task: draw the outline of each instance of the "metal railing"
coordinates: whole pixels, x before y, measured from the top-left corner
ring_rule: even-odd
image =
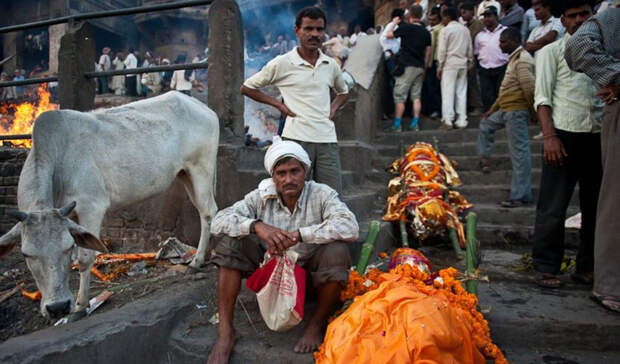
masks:
[[[188,0],[178,2],[157,4],[120,9],[102,11],[79,14],[74,14],[57,18],[16,25],[8,26],[0,28],[0,34],[47,26],[78,21],[109,17],[114,17],[128,15],[177,9],[196,6],[208,5],[212,4],[214,0]],[[208,68],[207,62],[198,63],[145,67],[120,70],[93,72],[85,72],[83,77],[91,78],[121,75],[130,75],[146,73],[181,70],[194,69],[203,69]],[[52,82],[58,82],[58,76],[50,76],[48,77],[36,78],[4,82],[0,82],[0,88],[5,87],[19,86]],[[30,134],[22,134],[20,135],[4,135],[0,136],[0,141],[7,140],[30,139]]]
[[[120,9],[86,13],[82,14],[75,14],[57,18],[9,26],[0,28],[0,34],[5,33],[52,25],[66,23],[74,21],[80,21],[108,17],[112,17],[151,12],[155,12],[204,5],[210,5],[215,0],[190,0],[178,2],[158,4]]]

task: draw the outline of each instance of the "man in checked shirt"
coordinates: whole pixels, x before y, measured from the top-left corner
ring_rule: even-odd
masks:
[[[266,251],[272,254],[280,254],[289,248],[299,253],[297,264],[309,271],[314,286],[318,292],[318,307],[294,349],[297,353],[308,353],[317,349],[322,341],[322,331],[339,297],[341,289],[346,284],[351,260],[346,243],[358,239],[359,228],[354,215],[338,197],[338,193],[327,185],[304,180],[312,164],[307,153],[297,142],[283,141],[276,136],[273,144],[266,152],[264,166],[272,177],[262,181],[257,189],[247,194],[244,199],[217,213],[211,225],[211,231],[216,240],[215,256],[210,261],[218,266],[218,294],[219,316],[218,339],[210,354],[208,363],[227,363],[235,340],[235,331],[232,324],[235,304],[242,278],[247,278],[260,264]]]

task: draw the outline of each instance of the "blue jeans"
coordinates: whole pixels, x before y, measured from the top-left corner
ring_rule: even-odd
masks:
[[[490,158],[494,145],[496,131],[505,127],[508,135],[508,143],[512,169],[511,186],[510,199],[528,203],[533,200],[531,184],[531,154],[528,129],[529,113],[527,110],[510,111],[506,112],[500,110],[493,113],[486,119],[481,120],[479,128],[479,133],[477,147],[479,156],[486,159]]]

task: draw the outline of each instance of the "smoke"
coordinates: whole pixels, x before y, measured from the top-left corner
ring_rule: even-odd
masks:
[[[361,25],[363,29],[374,24],[372,7],[367,6],[364,0],[350,0],[346,1],[332,0],[305,0],[293,1],[253,0],[236,0],[239,4],[243,23],[245,44],[245,75],[246,79],[260,70],[265,64],[283,51],[274,47],[280,36],[285,40],[298,42],[294,32],[295,19],[297,12],[306,6],[317,6],[323,9],[326,14],[329,28],[339,29],[343,24],[348,25],[349,31],[356,25]],[[270,140],[277,131],[280,113],[273,107],[257,103],[246,97],[244,118],[245,125],[249,126],[249,133],[263,140]],[[279,92],[274,88],[270,88],[266,91],[271,97],[279,98]],[[286,50],[292,49],[290,44]]]

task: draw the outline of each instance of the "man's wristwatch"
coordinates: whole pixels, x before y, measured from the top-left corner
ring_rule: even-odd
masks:
[[[258,219],[254,221],[253,221],[250,226],[250,233],[252,234],[256,234],[255,225],[260,222],[262,222],[262,220]]]

